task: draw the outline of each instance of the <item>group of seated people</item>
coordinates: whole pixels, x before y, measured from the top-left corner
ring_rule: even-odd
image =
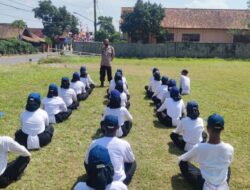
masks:
[[[87,174],[86,182],[80,182],[75,185],[74,190],[127,190],[127,186],[131,181],[136,169],[136,161],[133,152],[129,143],[121,138],[127,136],[132,127],[132,117],[128,110],[129,105],[128,99],[129,95],[128,90],[128,85],[126,79],[123,75],[122,70],[118,68],[113,80],[111,80],[109,89],[107,91],[108,104],[105,108],[102,120],[100,124],[103,135],[102,137],[97,139],[92,142],[85,156],[84,164]]]
[[[79,102],[87,98],[95,87],[95,85],[87,71],[86,67],[84,65],[80,70],[80,75],[76,71],[73,75],[71,82],[70,82],[68,77],[62,77],[61,82],[61,87],[58,89],[57,85],[53,83],[49,85],[47,96],[42,101],[39,93],[30,93],[28,97],[25,109],[20,116],[21,126],[15,133],[15,141],[9,137],[0,137],[0,187],[6,187],[15,180],[19,179],[22,173],[29,163],[31,154],[30,154],[29,150],[37,150],[49,144],[53,138],[54,130],[53,124],[60,123],[68,119],[72,112],[79,107]],[[7,165],[7,155],[9,151],[17,153],[21,155],[21,156]]]
[[[193,187],[196,190],[229,190],[228,184],[230,177],[230,164],[232,161],[234,151],[232,146],[226,143],[222,142],[220,137],[221,133],[224,129],[224,118],[218,114],[214,114],[208,117],[207,124],[207,129],[209,137],[205,131],[203,119],[200,117],[199,104],[195,101],[189,101],[185,107],[184,101],[182,99],[181,95],[186,95],[190,94],[190,80],[187,76],[188,70],[183,70],[180,79],[180,88],[176,87],[176,81],[172,79],[168,80],[167,76],[161,76],[158,68],[153,68],[153,75],[150,79],[149,85],[145,87],[147,97],[152,99],[156,107],[155,110],[160,123],[167,127],[172,127],[176,129],[170,134],[170,137],[175,146],[185,153],[179,157],[179,166],[182,174]],[[200,165],[200,169],[199,169],[189,161],[195,161]]]

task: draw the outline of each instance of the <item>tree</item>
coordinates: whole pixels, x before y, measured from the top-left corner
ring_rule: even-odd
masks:
[[[71,32],[76,35],[79,31],[77,27],[78,25],[78,20],[75,16],[68,12],[65,6],[57,8],[52,4],[51,0],[42,0],[44,1],[39,1],[39,6],[33,10],[35,14],[35,17],[41,19],[43,23],[44,29],[43,31],[45,35],[54,40],[55,36],[62,35],[64,31],[65,32]]]
[[[16,27],[17,27],[22,30],[26,28],[27,26],[27,24],[22,20],[16,20],[12,22],[12,25]]]
[[[135,41],[139,40],[145,43],[148,43],[149,38],[151,35],[157,37],[161,32],[161,22],[163,19],[165,15],[164,10],[161,5],[156,4],[156,3],[152,4],[149,2],[144,3],[142,0],[137,0],[137,1],[134,8],[132,12],[122,15],[122,19],[123,21],[121,25],[121,30],[125,33],[126,33],[131,37],[135,39]]]
[[[248,8],[250,9],[250,0],[248,0],[247,3]]]

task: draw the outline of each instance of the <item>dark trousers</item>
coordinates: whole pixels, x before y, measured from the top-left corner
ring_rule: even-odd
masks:
[[[30,158],[28,157],[24,157],[20,156],[15,160],[9,163],[6,169],[2,175],[0,177],[0,188],[4,188],[11,184],[13,182],[19,179],[20,179],[21,176],[25,169],[29,163],[30,162]]]
[[[77,95],[77,99],[79,102],[82,101],[86,100],[88,98],[89,94],[87,92],[85,93],[79,94]]]
[[[162,111],[164,112],[157,112],[157,116],[160,122],[161,123],[167,127],[172,127],[172,118],[170,117],[166,114],[166,110]]]
[[[149,90],[146,91],[146,96],[151,99],[154,93],[155,92],[153,92]]]
[[[203,190],[203,188],[205,181],[202,176],[201,173],[200,169],[195,166],[189,162],[181,161],[179,164],[180,169],[183,176],[188,182],[189,183],[192,185],[195,190]],[[230,178],[231,174],[231,171],[229,167],[228,169],[228,173],[227,182],[229,183]]]
[[[92,90],[96,87],[95,86],[94,84],[91,84],[89,85]]]
[[[74,110],[78,108],[79,106],[79,102],[77,101],[75,102],[73,102],[70,106],[66,107],[71,110]]]
[[[72,114],[72,110],[70,109],[69,109],[65,112],[61,112],[55,115],[56,123],[60,123],[68,119],[71,114]]]
[[[53,136],[54,130],[53,126],[50,123],[50,125],[46,127],[44,132],[39,134],[38,133],[39,143],[40,147],[43,147],[47,145],[51,142]],[[15,134],[15,140],[20,144],[26,147],[27,149],[27,143],[28,135],[24,133],[20,128]]]
[[[129,111],[130,106],[130,102],[128,101],[127,100],[126,107]]]
[[[93,89],[89,87],[89,88],[86,87],[85,89],[88,95],[89,94],[90,95],[91,94]]]
[[[125,171],[126,177],[124,181],[123,182],[124,184],[129,185],[132,180],[134,174],[136,170],[137,165],[135,160],[133,163],[125,163]]]
[[[112,79],[112,68],[109,66],[101,66],[100,69],[100,82],[103,84],[105,80],[105,76],[107,72],[108,81],[110,82]]]
[[[155,105],[161,104],[161,100],[156,97],[157,96],[153,96],[152,99]]]
[[[126,137],[129,133],[132,127],[132,122],[130,121],[125,121],[123,125],[121,127],[123,132],[123,136],[121,137]]]

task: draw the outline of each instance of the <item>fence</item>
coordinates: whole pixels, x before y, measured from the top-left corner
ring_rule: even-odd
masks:
[[[116,51],[116,57],[137,57],[141,58],[152,57],[178,57],[201,58],[212,58],[216,57],[223,58],[250,58],[250,44],[236,43],[238,44],[206,43],[187,43],[181,42],[179,43],[172,42],[164,44],[113,44]],[[83,52],[87,52],[91,53],[100,54],[101,43],[95,42],[74,42],[73,47],[74,51]]]

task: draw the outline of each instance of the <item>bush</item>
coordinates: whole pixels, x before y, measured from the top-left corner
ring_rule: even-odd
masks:
[[[4,55],[15,54],[22,54],[37,53],[38,51],[37,47],[36,49],[32,44],[16,39],[10,39],[6,40],[0,40],[0,54]]]

